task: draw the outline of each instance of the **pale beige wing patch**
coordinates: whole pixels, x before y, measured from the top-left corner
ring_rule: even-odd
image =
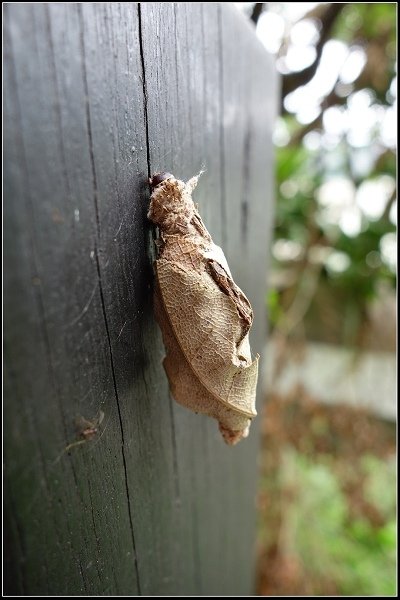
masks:
[[[205,278],[198,273],[160,258],[156,263],[157,277],[163,303],[177,340],[188,362],[204,387],[222,402],[250,417],[256,416],[255,397],[258,369],[258,356],[252,361],[249,353],[243,350],[244,346],[248,347],[248,341],[243,339],[243,323],[234,301],[220,289],[210,276]]]

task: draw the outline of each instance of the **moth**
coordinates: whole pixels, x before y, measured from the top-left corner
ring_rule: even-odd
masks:
[[[222,249],[214,244],[192,199],[192,193],[198,182],[199,174],[185,183],[169,173],[157,173],[149,180],[152,190],[148,218],[159,227],[160,236],[157,242],[158,256],[155,262],[155,315],[162,333],[166,356],[163,362],[172,395],[177,402],[197,413],[203,413],[218,420],[220,431],[226,443],[233,445],[248,435],[251,420],[256,416],[255,399],[258,370],[258,355],[252,359],[249,341],[249,332],[253,319],[253,312],[249,301],[241,290],[234,282]]]

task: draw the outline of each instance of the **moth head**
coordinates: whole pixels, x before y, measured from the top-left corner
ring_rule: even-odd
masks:
[[[153,189],[166,180],[174,177],[171,173],[165,172],[161,172],[153,175],[153,176],[149,181],[150,185]]]
[[[168,234],[186,233],[189,224],[195,209],[193,202],[184,182],[175,178],[173,175],[167,172],[155,173],[150,180],[152,190],[148,214],[148,218],[161,228],[162,231]]]

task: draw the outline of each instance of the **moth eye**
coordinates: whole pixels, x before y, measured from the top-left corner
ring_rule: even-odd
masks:
[[[171,173],[163,172],[159,173],[157,173],[152,177],[151,182],[151,187],[155,187],[164,181],[165,180],[174,177]]]

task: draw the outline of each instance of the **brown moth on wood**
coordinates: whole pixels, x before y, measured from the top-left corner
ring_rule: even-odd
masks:
[[[167,374],[172,395],[177,402],[197,413],[202,413],[217,419],[224,439],[228,444],[235,444],[248,434],[251,419],[256,416],[255,397],[258,369],[258,355],[252,360],[248,335],[253,319],[252,307],[244,294],[234,282],[222,250],[214,244],[192,200],[192,193],[198,182],[199,176],[192,177],[186,184],[169,173],[157,173],[149,180],[152,190],[148,218],[160,228],[160,238],[157,242],[159,256],[155,262],[155,315],[161,329],[166,352],[164,367]]]

